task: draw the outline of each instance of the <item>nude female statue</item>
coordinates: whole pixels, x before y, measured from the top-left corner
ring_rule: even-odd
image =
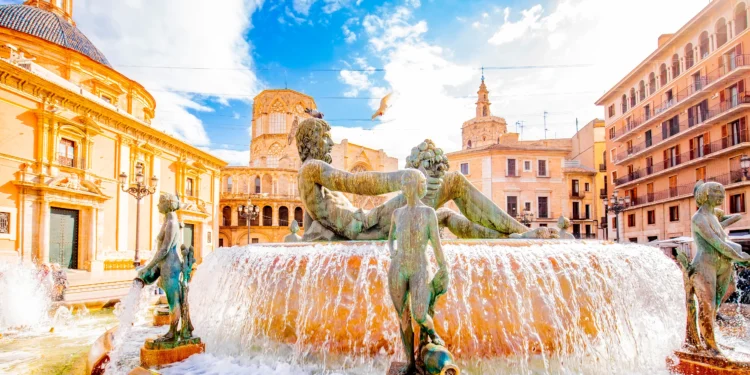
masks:
[[[306,208],[304,240],[314,240],[319,238],[310,237],[318,230],[310,231],[311,227],[321,227],[332,232],[336,239],[367,240],[382,240],[387,238],[393,211],[406,204],[406,198],[402,195],[397,196],[370,211],[365,211],[352,205],[342,192],[364,195],[378,195],[396,191],[401,188],[400,181],[404,171],[386,172],[368,172],[350,173],[332,167],[330,152],[333,145],[330,134],[330,126],[322,119],[310,118],[300,124],[296,134],[296,139],[300,157],[303,162],[298,175],[300,197]],[[502,238],[514,233],[524,233],[530,230],[506,213],[480,192],[460,173],[450,172],[438,177],[430,175],[424,167],[420,167],[427,180],[426,195],[421,201],[436,210],[440,225],[445,226],[460,238]],[[462,214],[440,207],[452,200],[458,207]],[[545,228],[538,233],[555,237],[558,232]]]

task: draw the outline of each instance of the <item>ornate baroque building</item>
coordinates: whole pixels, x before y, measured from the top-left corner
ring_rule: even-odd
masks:
[[[248,232],[251,243],[280,242],[289,232],[288,226],[292,220],[297,220],[301,228],[303,224],[304,208],[298,196],[297,183],[297,172],[301,164],[294,135],[296,124],[309,117],[305,109],[317,110],[314,98],[289,89],[263,90],[254,100],[249,167],[226,167],[222,169],[221,202],[221,223],[219,246],[243,245],[248,243]],[[398,169],[398,160],[387,156],[382,150],[376,150],[344,141],[332,148],[333,167],[349,171],[393,171]],[[387,196],[367,197],[349,195],[350,199],[355,206],[369,209],[383,202]],[[247,205],[248,200],[254,205],[259,207],[260,212],[256,219],[249,222],[238,213],[238,208]]]
[[[100,283],[110,281],[109,270],[123,264],[132,267],[136,231],[140,234],[140,250],[152,250],[164,216],[156,210],[160,192],[179,193],[185,207],[177,215],[185,224],[184,241],[195,246],[198,259],[218,245],[218,221],[213,220],[219,210],[220,170],[227,163],[150,126],[157,103],[145,87],[114,70],[105,57],[76,27],[72,17],[73,0],[29,0],[22,4],[0,6],[0,189],[0,259],[11,261],[60,263],[64,268],[90,271]],[[138,169],[142,169],[147,185],[152,175],[157,177],[156,193],[141,200],[140,227],[136,228],[136,200],[121,190],[118,178],[122,171],[128,175],[128,184],[133,183]]]
[[[482,192],[493,200],[496,204],[521,221],[526,217],[530,227],[555,226],[558,218],[563,215],[571,219],[572,227],[568,230],[579,238],[602,238],[599,219],[596,190],[601,179],[594,168],[597,161],[595,150],[603,149],[603,122],[594,120],[571,139],[553,139],[526,141],[519,140],[519,133],[508,132],[505,118],[491,115],[489,94],[482,76],[477,99],[475,117],[465,122],[462,127],[462,150],[447,154],[451,167],[457,169]],[[449,207],[456,210],[455,204],[449,203]]]

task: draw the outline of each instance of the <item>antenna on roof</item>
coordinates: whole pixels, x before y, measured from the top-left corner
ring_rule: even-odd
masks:
[[[547,138],[547,131],[548,131],[546,122],[546,118],[548,114],[547,110],[546,112],[545,110],[543,114],[544,118],[544,136],[546,140]]]
[[[576,132],[580,131],[579,130],[578,126],[579,128],[578,118],[574,119],[576,120]]]

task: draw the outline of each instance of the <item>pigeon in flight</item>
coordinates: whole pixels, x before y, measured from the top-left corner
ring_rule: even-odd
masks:
[[[323,113],[313,109],[307,108],[305,108],[305,112],[309,114],[311,116],[315,118],[323,119],[324,115]]]
[[[386,96],[381,99],[380,105],[378,109],[372,116],[372,120],[376,120],[374,119],[378,117],[384,115],[385,111],[388,107],[388,103],[392,94],[393,93],[388,93]]]

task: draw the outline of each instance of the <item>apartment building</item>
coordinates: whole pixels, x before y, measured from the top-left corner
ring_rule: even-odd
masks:
[[[748,29],[747,2],[731,0],[714,0],[675,33],[659,36],[656,50],[632,70],[595,103],[605,108],[606,146],[609,180],[620,197],[630,196],[631,202],[618,219],[610,213],[607,220],[610,240],[619,236],[621,241],[641,243],[691,235],[690,220],[696,207],[692,191],[697,180],[716,181],[726,185],[727,197],[723,208],[728,213],[746,213],[745,198],[749,188],[740,161],[749,151],[747,117],[750,112],[750,100],[745,89],[750,72],[750,56],[743,51],[750,50],[750,33]],[[746,233],[750,228],[750,218],[744,218],[732,227],[732,233]]]

